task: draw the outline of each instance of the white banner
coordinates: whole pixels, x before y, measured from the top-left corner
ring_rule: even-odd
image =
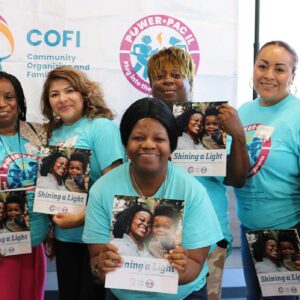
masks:
[[[119,118],[130,103],[150,93],[147,75],[145,71],[148,57],[163,47],[174,45],[189,51],[194,58],[197,69],[197,74],[194,85],[194,100],[216,101],[225,100],[235,104],[236,100],[237,50],[237,0],[216,0],[164,1],[154,0],[143,2],[137,0],[125,1],[113,1],[95,0],[91,1],[65,0],[40,1],[36,0],[19,1],[15,0],[8,1],[0,0],[0,65],[3,70],[15,74],[24,86],[28,107],[28,120],[36,121],[41,119],[39,102],[43,83],[48,72],[59,65],[71,65],[87,73],[93,79],[102,84],[108,105],[116,112]]]

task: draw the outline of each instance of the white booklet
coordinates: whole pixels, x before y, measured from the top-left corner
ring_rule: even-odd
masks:
[[[39,162],[39,172],[36,185],[34,204],[33,211],[50,214],[55,214],[61,212],[68,212],[76,214],[80,213],[86,207],[90,167],[90,161],[91,151],[89,150],[66,147],[49,146],[41,148],[41,158]]]

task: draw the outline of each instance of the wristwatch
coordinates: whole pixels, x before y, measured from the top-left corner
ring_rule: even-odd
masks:
[[[99,273],[99,268],[98,263],[96,264],[91,266],[91,272],[93,276],[94,277],[98,279]]]

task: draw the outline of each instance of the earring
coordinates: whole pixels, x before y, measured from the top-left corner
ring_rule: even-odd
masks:
[[[295,84],[294,83],[293,81],[289,87],[289,94],[293,95],[294,97],[297,93],[297,88]]]
[[[251,90],[255,89],[253,87],[253,78],[252,76],[249,80],[249,86]]]

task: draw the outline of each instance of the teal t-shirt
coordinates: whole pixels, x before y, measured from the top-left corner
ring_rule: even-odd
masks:
[[[28,141],[19,136],[19,133],[12,136],[0,136],[2,142],[0,144],[0,190],[25,188],[31,187],[34,189],[36,182],[38,167],[39,152],[38,148],[29,143]],[[29,211],[31,240],[32,246],[37,246],[43,242],[47,234],[49,226],[49,220],[47,215],[33,212],[34,191],[29,191],[27,194],[27,198]]]
[[[244,226],[251,229],[286,229],[291,227],[300,222],[300,120],[299,116],[300,108],[300,99],[290,95],[275,105],[265,107],[260,105],[259,99],[245,103],[238,111],[241,120],[246,134],[247,146],[251,164],[250,173],[249,177],[243,188],[235,189],[235,193],[237,198],[237,208],[238,216]]]
[[[204,187],[193,177],[169,161],[168,166],[167,180],[166,184],[161,186],[157,193],[152,197],[174,200],[185,200],[183,222],[182,245],[187,249],[195,249],[209,246],[224,238],[214,210]],[[131,182],[129,171],[129,167],[130,163],[125,163],[110,172],[98,180],[93,186],[90,191],[90,196],[87,208],[86,218],[83,237],[84,242],[90,244],[104,244],[110,242],[110,231],[112,219],[112,209],[114,196],[119,195],[138,196]],[[114,289],[112,291],[118,299],[182,299],[188,296],[192,292],[200,289],[204,286],[208,269],[205,263],[198,277],[193,281],[184,285],[179,285],[178,294],[153,293]]]
[[[105,118],[100,118],[90,119],[86,117],[82,117],[80,120],[69,126],[63,125],[54,131],[48,144],[53,145],[73,147],[92,150],[90,178],[90,185],[103,175],[102,171],[113,163],[118,160],[125,160],[125,152],[122,144],[118,127],[110,120]],[[62,229],[55,225],[55,236],[58,240],[66,242],[73,242],[82,243],[82,236],[83,226],[69,229]]]

